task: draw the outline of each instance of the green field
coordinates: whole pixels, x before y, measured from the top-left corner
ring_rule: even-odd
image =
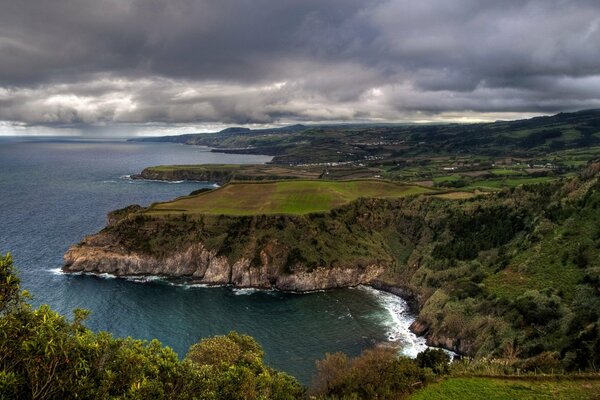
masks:
[[[297,180],[259,183],[234,183],[226,185],[219,189],[193,196],[184,197],[168,202],[155,204],[146,212],[153,214],[185,213],[190,214],[217,214],[240,215],[271,214],[305,214],[313,212],[324,212],[362,197],[398,197],[433,192],[433,190],[424,187],[372,180],[330,181]]]
[[[521,176],[526,174],[525,173],[522,169],[504,168],[494,168],[496,169],[491,169],[490,172],[495,175],[502,176],[513,176],[517,175]]]
[[[533,184],[546,183],[556,179],[558,179],[554,177],[529,177],[525,178],[517,178],[495,179],[488,179],[476,181],[467,186],[466,188],[471,189],[489,189],[496,190],[498,189],[516,187],[522,185]]]
[[[484,378],[451,378],[438,383],[430,385],[412,395],[410,400],[476,400],[480,399],[493,400],[504,400],[521,399],[526,400],[549,399],[600,399],[600,380],[539,380]]]

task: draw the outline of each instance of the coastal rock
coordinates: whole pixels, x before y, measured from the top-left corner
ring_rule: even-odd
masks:
[[[270,257],[265,253],[259,265],[251,265],[251,261],[243,257],[232,262],[224,257],[206,249],[202,243],[193,244],[184,250],[159,259],[155,257],[135,252],[129,252],[122,248],[109,244],[108,239],[101,234],[94,237],[89,237],[80,244],[70,248],[65,255],[64,272],[106,273],[117,276],[137,276],[150,275],[174,278],[185,278],[195,282],[216,285],[230,285],[241,288],[272,288],[288,291],[310,291],[369,284],[377,280],[384,272],[384,267],[374,264],[361,267],[336,267],[330,268],[320,267],[309,269],[299,265],[292,273],[281,272],[282,266],[273,264]]]
[[[189,170],[185,169],[163,170],[159,170],[152,168],[145,168],[140,174],[132,175],[131,178],[134,179],[159,180],[164,181],[193,181],[212,182],[221,185],[229,181],[233,173],[232,171],[222,170]]]
[[[409,329],[417,336],[426,336],[426,344],[429,346],[443,348],[450,350],[458,354],[473,354],[474,350],[474,347],[472,342],[463,338],[453,337],[442,332],[437,332],[432,329],[430,323],[422,319],[418,318],[410,325]]]

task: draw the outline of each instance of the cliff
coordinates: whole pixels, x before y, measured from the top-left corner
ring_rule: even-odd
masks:
[[[243,257],[232,262],[225,256],[220,256],[214,251],[209,250],[201,243],[193,244],[181,251],[162,258],[145,254],[128,252],[124,249],[116,249],[102,240],[107,242],[111,239],[103,236],[94,236],[86,239],[81,245],[71,247],[65,255],[64,272],[81,272],[106,273],[118,276],[131,276],[148,275],[167,276],[173,278],[184,278],[191,283],[200,283],[212,285],[230,285],[240,288],[250,288],[277,289],[287,291],[309,291],[369,284],[377,279],[383,272],[383,267],[374,264],[359,268],[351,267],[340,267],[330,268],[318,267],[310,270],[301,267],[289,273],[281,273],[279,266],[270,262],[269,254],[263,250],[258,265],[252,265],[251,260]]]
[[[231,180],[234,173],[232,170],[196,169],[173,169],[163,170],[155,168],[145,168],[140,174],[132,175],[132,179],[162,180],[167,181],[180,181],[185,180],[192,181],[213,182],[221,185]]]
[[[571,342],[565,338],[586,337],[594,325],[596,304],[600,304],[600,280],[597,267],[600,261],[600,203],[599,164],[594,164],[578,178],[552,184],[532,185],[462,200],[450,200],[426,196],[391,199],[361,199],[327,212],[301,215],[263,215],[243,216],[176,213],[155,215],[142,208],[132,207],[111,213],[109,225],[100,233],[88,237],[66,253],[64,271],[71,272],[109,273],[116,275],[161,275],[200,283],[299,291],[306,291],[366,284],[396,293],[410,300],[417,314],[412,330],[427,337],[429,343],[469,355],[500,355],[508,343],[517,343],[523,356],[534,356],[543,351],[573,351],[585,342]]]

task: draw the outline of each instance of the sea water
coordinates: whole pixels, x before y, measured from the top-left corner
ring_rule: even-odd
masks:
[[[309,383],[314,370],[314,362],[329,352],[341,351],[355,356],[364,349],[383,341],[400,343],[404,353],[413,356],[425,347],[424,341],[407,330],[413,320],[405,301],[398,297],[368,288],[344,289],[303,294],[171,284],[155,277],[136,279],[115,279],[108,275],[67,275],[60,272],[64,251],[87,235],[99,231],[106,223],[106,212],[132,204],[146,205],[187,194],[196,189],[214,186],[209,182],[183,182],[173,183],[133,180],[128,177],[148,166],[170,164],[235,163],[265,163],[271,157],[212,153],[209,148],[176,144],[127,142],[123,140],[0,138],[0,253],[11,251],[24,287],[32,294],[34,305],[46,303],[61,313],[70,315],[73,308],[85,308],[91,311],[87,324],[94,331],[105,330],[122,337],[127,336],[144,339],[156,338],[184,356],[189,346],[204,337],[226,333],[233,330],[254,336],[264,348],[268,364],[298,377],[303,383]]]

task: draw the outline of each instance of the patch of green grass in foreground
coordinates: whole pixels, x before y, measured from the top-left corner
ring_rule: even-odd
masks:
[[[402,197],[410,195],[433,192],[433,189],[412,185],[406,185],[383,181],[369,180],[337,181],[296,180],[261,183],[234,183],[226,185],[219,189],[194,196],[183,197],[170,202],[154,204],[147,212],[153,214],[183,213],[192,214],[218,214],[241,215],[270,214],[304,214],[314,212],[324,212],[362,197],[384,198],[389,197]]]
[[[410,396],[410,400],[476,400],[480,399],[493,400],[516,399],[534,400],[541,399],[600,399],[600,380],[570,380],[566,379],[554,380],[536,380],[489,378],[450,378],[441,382],[429,385]]]

